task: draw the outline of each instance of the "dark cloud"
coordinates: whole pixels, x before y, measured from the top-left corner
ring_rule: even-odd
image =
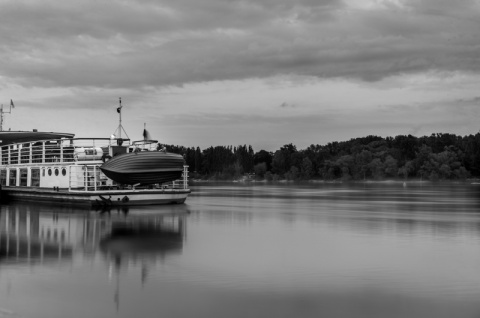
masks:
[[[479,5],[473,1],[398,1],[369,10],[353,9],[340,0],[263,0],[209,0],[197,1],[178,0],[174,1],[41,1],[7,1],[0,5],[0,37],[0,66],[2,76],[23,86],[132,88],[165,86],[196,82],[269,77],[284,74],[331,78],[340,77],[374,81],[393,75],[433,70],[475,72],[480,72],[478,21]]]

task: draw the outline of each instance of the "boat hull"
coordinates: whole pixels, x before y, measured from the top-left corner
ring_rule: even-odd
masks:
[[[136,152],[119,155],[105,162],[100,168],[105,175],[111,179],[121,184],[159,184],[176,180],[181,178],[183,172],[184,160],[182,156],[178,154],[155,151],[144,151],[140,152]]]
[[[51,204],[54,203],[64,205],[98,206],[100,207],[123,206],[154,205],[165,204],[183,204],[191,191],[188,189],[152,189],[130,190],[117,190],[89,191],[61,189],[57,191],[45,188],[26,188],[4,186],[1,190],[1,198],[3,202],[14,201],[42,202]]]

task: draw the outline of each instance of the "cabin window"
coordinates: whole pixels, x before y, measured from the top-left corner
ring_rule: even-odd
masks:
[[[20,186],[27,186],[28,178],[28,169],[20,169]]]
[[[31,186],[34,187],[39,187],[40,185],[40,169],[36,168],[32,169],[31,170]]]
[[[43,168],[42,171],[42,176],[45,177],[45,168]]]
[[[49,167],[48,172],[48,176],[51,176],[52,175],[52,171]]]
[[[66,176],[66,169],[64,168],[62,168],[62,176]]]
[[[56,167],[55,172],[55,176],[58,176],[59,175],[59,171]]]
[[[10,169],[9,172],[9,186],[16,186],[17,172],[17,170],[15,169]]]
[[[6,169],[2,169],[1,171],[0,169],[0,184],[1,186],[5,186],[6,184]]]

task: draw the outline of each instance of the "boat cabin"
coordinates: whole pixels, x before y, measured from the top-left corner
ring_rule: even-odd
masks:
[[[61,139],[47,140],[22,143],[14,143],[0,147],[0,185],[4,186],[57,188],[85,188],[92,184],[95,179],[94,186],[113,186],[113,182],[101,172],[97,167],[113,156],[132,151],[129,139],[89,138],[63,138]]]

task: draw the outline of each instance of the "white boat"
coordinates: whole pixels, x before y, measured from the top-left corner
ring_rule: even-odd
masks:
[[[105,138],[63,138],[8,144],[0,147],[0,180],[2,200],[8,199],[65,203],[106,206],[123,205],[134,205],[183,203],[190,192],[188,188],[188,166],[183,166],[183,174],[181,179],[166,183],[157,183],[129,185],[119,183],[107,177],[100,168],[104,163],[105,158],[112,157],[118,152],[128,153],[131,149],[129,140],[123,140],[122,146],[118,145],[117,139]]]
[[[119,137],[103,138],[74,138],[74,134],[57,133],[0,131],[0,141],[3,135],[4,142],[0,146],[0,197],[2,201],[15,200],[69,204],[78,204],[104,207],[117,206],[183,203],[191,191],[188,187],[188,166],[182,165],[183,159],[180,155],[173,154],[169,156],[135,156],[135,151],[140,149],[138,142],[130,145],[130,140],[121,138],[121,118],[120,116]],[[174,177],[165,177],[165,173],[158,173],[165,166],[172,162],[162,161],[163,157],[176,158],[176,163]],[[126,165],[122,170],[121,162],[115,165],[115,170],[105,170],[110,176],[109,178],[102,170],[103,165],[107,166],[108,160],[117,157],[127,158]],[[158,152],[156,145],[149,140],[142,147],[141,151]],[[146,180],[135,184],[123,180]],[[127,173],[130,166],[136,169],[132,174]],[[147,158],[157,158],[156,162]],[[151,173],[153,177],[145,178]],[[37,140],[36,136],[43,139]]]

